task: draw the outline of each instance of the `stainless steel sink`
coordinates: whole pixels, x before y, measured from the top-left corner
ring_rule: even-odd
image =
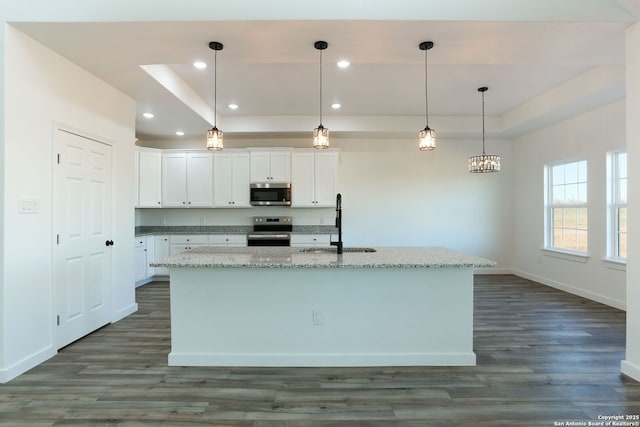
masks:
[[[299,251],[302,253],[313,253],[311,254],[320,253],[336,253],[337,249],[334,247],[317,247],[313,248],[304,248]],[[343,250],[344,253],[369,253],[376,252],[376,249],[372,248],[360,247],[344,247]]]

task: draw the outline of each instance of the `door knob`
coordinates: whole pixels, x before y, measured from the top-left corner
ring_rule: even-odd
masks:
[[[106,246],[113,246],[114,244],[113,240],[107,240],[105,243]]]

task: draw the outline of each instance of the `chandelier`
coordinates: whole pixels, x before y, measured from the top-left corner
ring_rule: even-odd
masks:
[[[481,173],[500,172],[500,155],[487,155],[485,152],[485,112],[484,93],[489,89],[486,87],[481,87],[477,89],[482,95],[482,155],[468,157],[468,170],[472,173]]]

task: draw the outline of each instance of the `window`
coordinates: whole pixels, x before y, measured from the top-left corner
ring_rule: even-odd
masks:
[[[626,152],[611,152],[608,157],[608,228],[608,238],[609,244],[608,257],[611,258],[624,260],[627,256],[627,156]]]
[[[586,253],[588,248],[587,235],[587,162],[582,160],[574,162],[551,165],[547,166],[546,217],[547,228],[546,243],[547,248],[573,252]]]

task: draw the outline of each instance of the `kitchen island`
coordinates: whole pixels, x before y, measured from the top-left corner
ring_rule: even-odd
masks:
[[[326,249],[275,248],[271,247],[231,248],[203,247],[154,262],[152,267],[168,267],[170,272],[171,348],[168,365],[181,366],[350,366],[475,365],[473,346],[473,272],[475,268],[496,265],[491,261],[444,248],[377,248],[375,252],[350,252],[348,247],[341,256]]]

